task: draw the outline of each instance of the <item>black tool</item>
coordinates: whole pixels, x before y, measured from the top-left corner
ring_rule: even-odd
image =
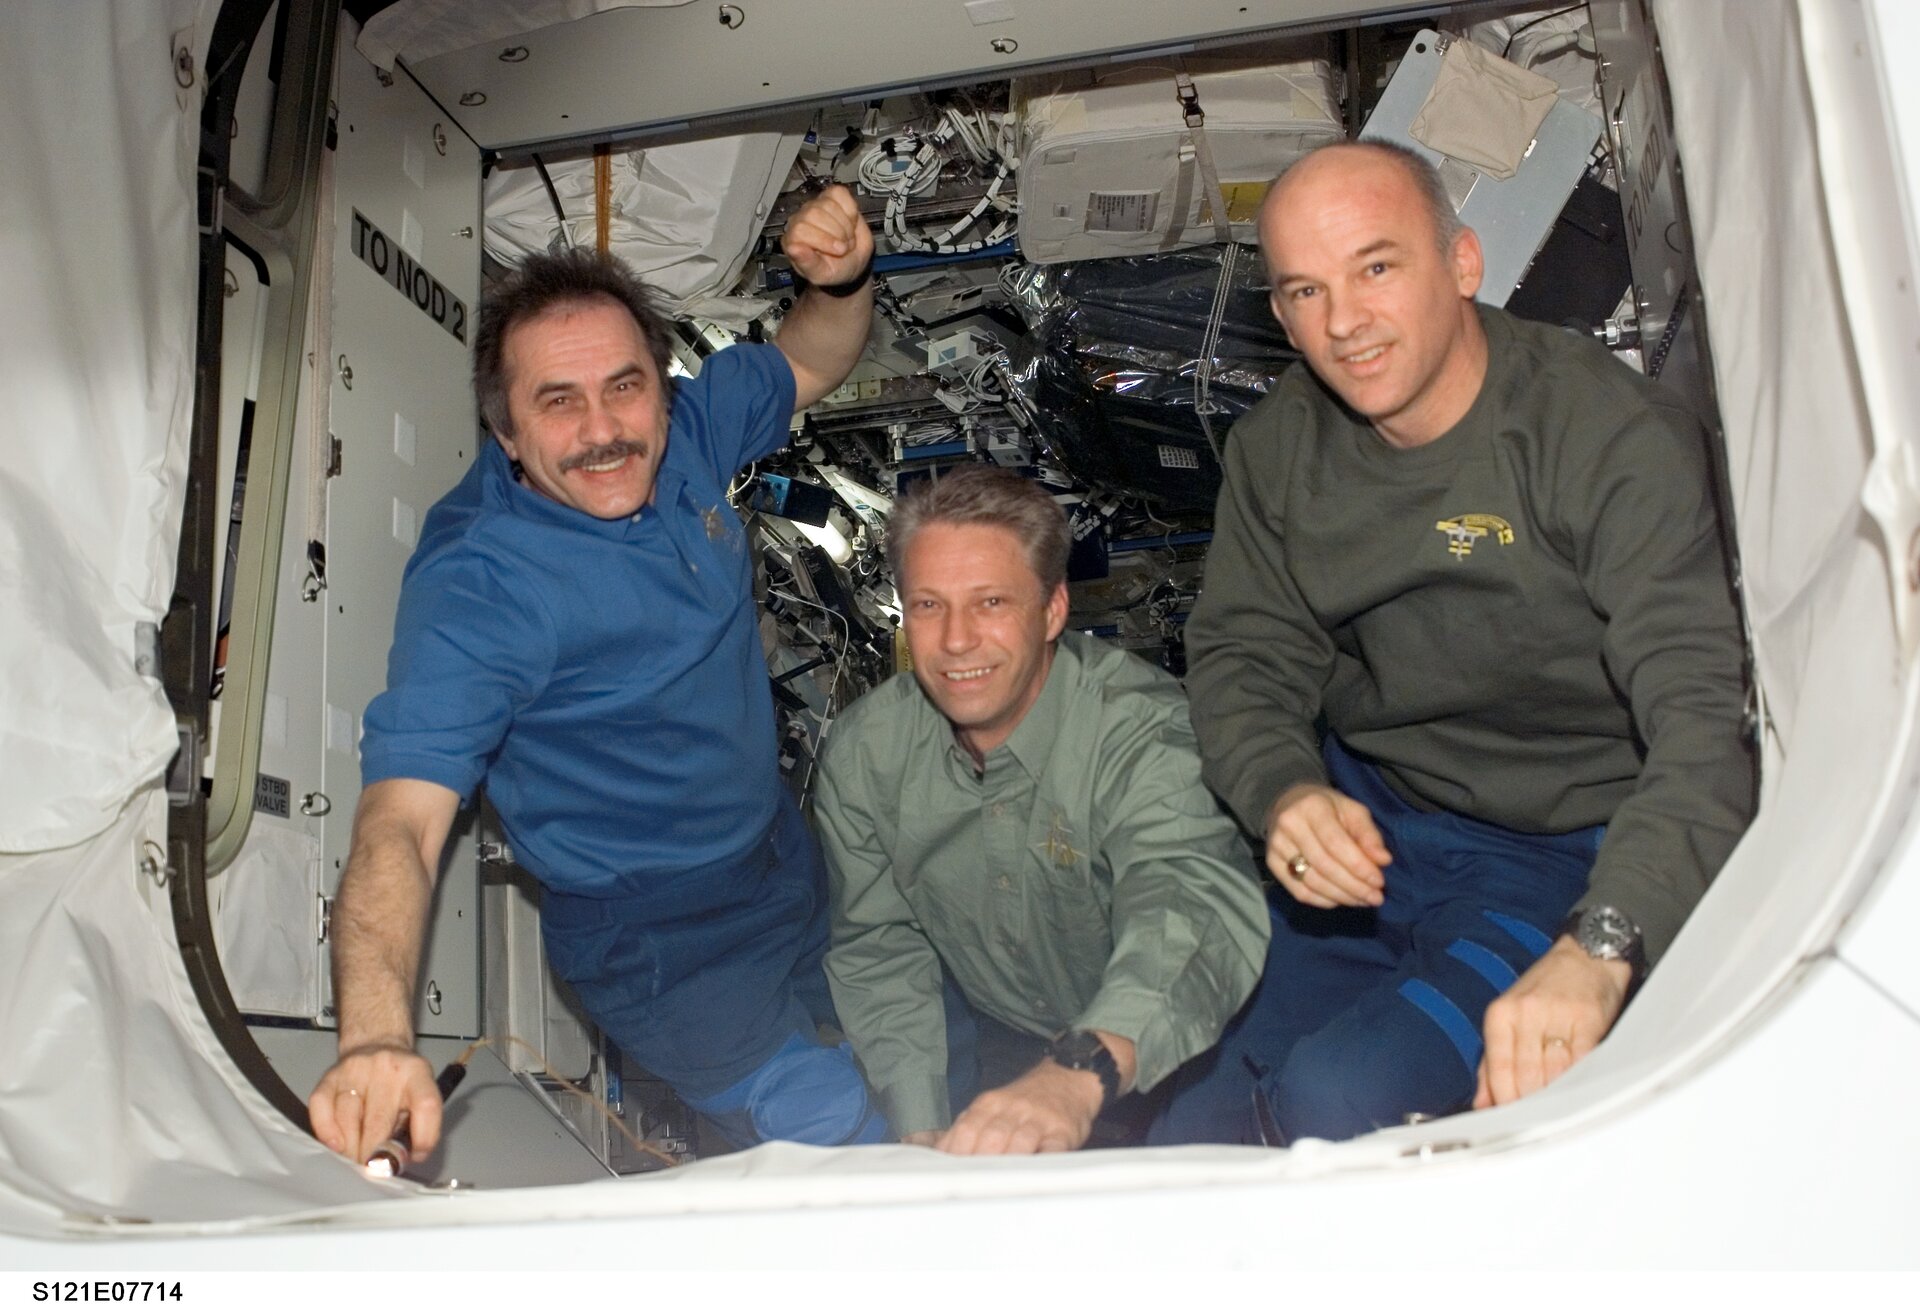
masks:
[[[378,1147],[367,1159],[365,1166],[369,1172],[382,1178],[393,1178],[403,1174],[412,1161],[410,1132],[404,1113],[393,1135]],[[467,1068],[464,1061],[455,1061],[447,1065],[434,1082],[444,1104],[465,1078]]]

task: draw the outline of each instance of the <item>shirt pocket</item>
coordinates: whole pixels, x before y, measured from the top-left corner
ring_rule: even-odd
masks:
[[[1091,969],[1097,977],[1111,949],[1111,879],[1098,864],[1089,832],[1070,821],[1064,812],[1040,810],[1030,827],[1025,863],[1029,878],[1032,926],[1043,938],[1032,942],[1045,947],[1049,938],[1080,969]]]

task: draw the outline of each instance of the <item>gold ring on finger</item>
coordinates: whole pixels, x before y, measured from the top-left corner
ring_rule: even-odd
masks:
[[[1296,880],[1304,880],[1311,866],[1307,858],[1303,854],[1297,853],[1287,860],[1287,867],[1289,871]]]
[[[1557,1036],[1547,1038],[1544,1042],[1546,1048],[1567,1048],[1568,1042],[1565,1038]]]

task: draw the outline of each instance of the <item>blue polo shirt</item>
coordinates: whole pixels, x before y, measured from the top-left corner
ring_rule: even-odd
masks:
[[[431,510],[403,581],[386,689],[365,711],[362,783],[400,777],[431,780],[469,800],[483,777],[518,860],[545,884],[572,894],[608,898],[631,894],[656,875],[738,859],[756,845],[772,825],[780,783],[769,677],[757,627],[747,540],[725,490],[738,468],[783,447],[796,398],[791,369],[774,346],[740,344],[709,357],[698,378],[677,383],[655,502],[631,517],[605,522],[551,500],[513,479],[509,459],[492,439],[466,477]]]

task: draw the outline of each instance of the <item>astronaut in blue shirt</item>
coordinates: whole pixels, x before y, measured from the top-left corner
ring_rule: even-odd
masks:
[[[614,261],[582,251],[532,257],[488,303],[475,344],[475,394],[494,437],[465,479],[430,511],[403,585],[386,690],[366,710],[362,793],[335,913],[334,969],[341,1052],[308,1101],[317,1137],[362,1162],[406,1113],[416,1154],[438,1140],[441,1105],[429,1066],[414,1050],[413,993],[440,854],[455,814],[483,780],[518,860],[544,884],[543,927],[550,959],[607,1035],[737,1141],[866,1142],[886,1135],[845,1045],[822,1046],[816,1032],[833,1017],[819,963],[826,947],[826,898],[817,852],[780,778],[769,681],[758,635],[747,540],[725,494],[735,471],[785,445],[792,415],[837,387],[858,359],[870,327],[872,238],[850,193],[834,186],[791,218],[782,245],[809,288],[785,317],[775,345],[735,345],[669,389],[667,327],[641,283]]]

